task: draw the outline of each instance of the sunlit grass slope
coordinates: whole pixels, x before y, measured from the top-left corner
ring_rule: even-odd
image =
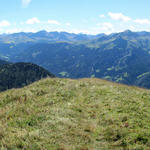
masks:
[[[47,78],[21,89],[15,89],[0,93],[0,150],[15,150],[19,149],[36,150],[150,150],[150,91],[134,87],[130,87],[109,82],[97,79],[83,79],[79,80],[63,79],[53,79]]]

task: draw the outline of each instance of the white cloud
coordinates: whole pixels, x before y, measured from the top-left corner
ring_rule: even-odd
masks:
[[[105,27],[108,29],[113,29],[113,25],[112,24],[108,22],[104,22],[103,25]]]
[[[89,30],[79,29],[72,29],[68,31],[70,32],[68,33],[73,33],[78,34],[82,33],[83,34],[90,34],[90,31]]]
[[[26,22],[26,24],[36,24],[41,22],[35,17],[34,18],[28,19]]]
[[[4,34],[5,33],[9,34],[13,33],[26,32],[33,32],[34,33],[39,31],[32,28],[23,28],[25,29],[17,28],[13,28],[11,29],[5,30]]]
[[[50,24],[57,25],[61,25],[58,21],[54,20],[48,20],[49,25]]]
[[[4,32],[8,34],[13,33],[17,33],[23,31],[19,28],[16,28],[12,29],[8,29]]]
[[[21,26],[22,25],[26,24],[24,22],[20,22]]]
[[[109,12],[108,15],[109,16],[114,20],[119,20],[125,22],[127,22],[131,20],[131,18],[122,14],[123,13],[115,13]]]
[[[4,27],[9,26],[11,25],[9,21],[5,20],[4,20],[0,22],[0,27]]]
[[[114,27],[112,23],[108,22],[103,22],[105,23],[99,23],[97,24],[98,28],[93,29],[96,30],[102,33],[110,34],[110,33],[114,32]]]
[[[102,14],[98,16],[101,18],[105,18],[105,16],[106,15]]]
[[[103,23],[99,23],[96,25],[104,28],[108,30],[112,30],[113,28],[113,24],[109,22],[105,22]]]
[[[22,0],[22,4],[24,7],[28,6],[28,4],[32,1],[30,0]]]
[[[146,19],[138,19],[134,20],[135,23],[142,24],[146,24],[150,25],[150,20]]]
[[[67,22],[69,23],[64,24],[67,26],[71,26],[71,23]]]

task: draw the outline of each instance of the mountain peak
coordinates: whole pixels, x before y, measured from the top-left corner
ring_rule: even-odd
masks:
[[[128,29],[129,30],[125,30],[124,33],[132,33],[132,31]]]
[[[47,33],[47,31],[46,30],[42,30],[37,32],[35,33]]]
[[[133,33],[135,33],[130,30],[126,30],[124,31],[119,33],[119,35],[125,35],[129,36],[133,34]]]

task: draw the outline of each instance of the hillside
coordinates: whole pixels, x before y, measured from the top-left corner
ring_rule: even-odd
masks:
[[[32,83],[33,82],[39,80],[43,78],[50,77],[54,77],[54,75],[50,73],[46,70],[41,67],[38,66],[34,64],[28,63],[18,63],[14,64],[5,64],[0,66],[0,91],[2,91],[13,88],[19,88]]]
[[[0,128],[1,126],[0,135],[0,149],[25,149],[36,150],[40,149],[63,150],[108,150],[138,150],[148,150],[150,143],[150,135],[149,124],[150,120],[149,116],[150,112],[150,91],[148,90],[117,84],[97,79],[86,79],[76,80],[66,79],[48,78],[35,83],[21,89],[13,89],[0,93]]]

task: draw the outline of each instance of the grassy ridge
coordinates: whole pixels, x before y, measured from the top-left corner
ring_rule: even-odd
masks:
[[[53,150],[118,150],[144,150],[149,149],[150,145],[150,91],[143,89],[121,85],[97,79],[83,79],[79,80],[63,79],[53,79],[47,78],[21,89],[15,89],[0,93],[0,149],[6,149],[11,150],[15,149],[46,150],[48,149]]]

